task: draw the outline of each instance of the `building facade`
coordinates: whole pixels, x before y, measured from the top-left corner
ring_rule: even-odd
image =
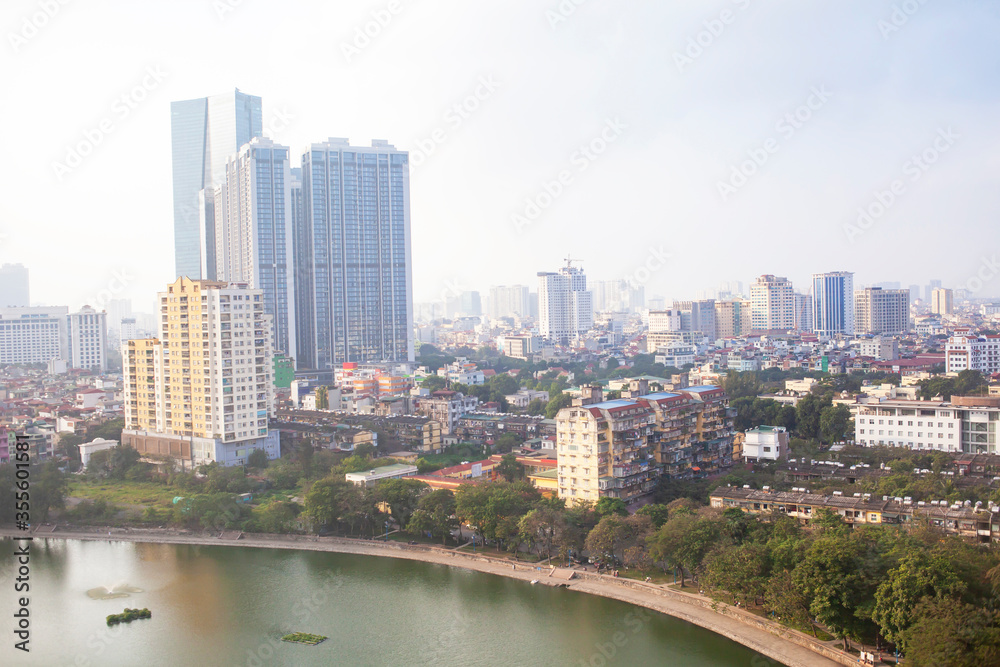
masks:
[[[563,344],[570,342],[593,327],[592,295],[587,289],[587,278],[582,268],[571,266],[571,262],[567,259],[567,265],[555,273],[547,272],[538,272],[539,286],[538,296],[539,320],[539,332],[542,337]]]
[[[333,139],[311,146],[302,156],[303,225],[294,246],[302,251],[295,259],[296,290],[302,290],[295,329],[303,328],[298,351],[299,368],[328,369],[345,362],[413,361],[414,355],[408,154],[381,140],[374,140],[371,147],[351,146],[347,139]]]
[[[900,334],[909,330],[909,290],[895,290],[873,287],[854,291],[855,324],[854,333],[861,334]]]
[[[821,336],[852,335],[855,330],[855,321],[853,272],[832,272],[830,273],[814,274],[812,278],[813,312],[813,332]]]
[[[931,313],[939,315],[949,315],[954,312],[953,299],[953,290],[938,287],[931,291]]]
[[[794,296],[794,311],[795,329],[800,332],[805,333],[811,333],[813,330],[812,299],[811,295],[795,293]]]
[[[263,290],[265,312],[273,319],[274,349],[285,353],[294,359],[296,347],[294,301],[291,182],[288,147],[276,144],[269,139],[255,138],[227,161],[223,181],[214,191],[215,204],[216,278],[224,282],[245,282],[253,289]]]
[[[179,279],[159,295],[161,321],[159,339],[129,340],[123,354],[125,382],[124,399],[125,425],[122,440],[144,454],[167,456],[195,465],[216,461],[224,465],[243,465],[254,449],[263,449],[272,460],[280,455],[277,433],[268,431],[268,419],[274,414],[273,353],[271,346],[270,318],[264,311],[262,290],[251,289],[245,284]]]
[[[69,367],[74,368],[103,372],[107,370],[107,316],[105,312],[98,312],[89,306],[84,306],[79,312],[69,314],[67,328],[68,333]]]
[[[711,474],[732,464],[733,439],[732,420],[725,393],[720,387],[708,386],[691,387],[678,392],[647,393],[644,380],[632,380],[620,400],[600,401],[601,389],[584,387],[581,398],[575,400],[573,406],[560,411],[556,418],[557,444],[558,495],[571,505],[587,502],[593,503],[603,497],[620,498],[629,504],[651,494],[660,476],[683,479]]]
[[[57,359],[69,361],[68,336],[68,320],[66,307],[42,307],[38,308],[0,308],[0,364],[44,363]]]
[[[756,331],[780,331],[792,329],[795,325],[794,290],[791,282],[786,278],[767,274],[759,277],[750,287],[752,312],[751,316],[752,328]]]
[[[172,173],[176,276],[181,277],[215,279],[215,240],[214,201],[210,195],[223,178],[228,159],[253,138],[262,136],[262,98],[241,93],[238,89],[230,93],[171,103]]]
[[[1000,336],[993,335],[983,336],[957,335],[949,338],[945,347],[945,367],[947,373],[959,373],[965,370],[975,370],[985,375],[989,375],[1000,372]]]
[[[963,452],[971,454],[997,454],[997,425],[1000,421],[1000,396],[953,396],[951,401],[911,401],[889,400],[877,404],[859,405],[855,416],[856,442],[862,446],[897,446],[912,449],[927,449],[949,452]]]

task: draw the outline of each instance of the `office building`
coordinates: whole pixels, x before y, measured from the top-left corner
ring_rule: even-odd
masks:
[[[488,314],[491,319],[496,319],[507,317],[525,318],[530,316],[530,294],[528,286],[514,285],[512,286],[495,286],[490,288]]]
[[[931,313],[938,315],[948,315],[953,314],[954,310],[953,305],[953,289],[936,288],[931,291]]]
[[[26,308],[30,306],[29,274],[27,268],[21,264],[14,264],[4,263],[0,269],[0,308]]]
[[[271,460],[280,455],[278,432],[268,430],[268,418],[274,416],[273,355],[270,317],[264,313],[263,291],[243,284],[180,278],[159,295],[161,317],[159,338],[128,341],[123,352],[125,429],[121,441],[147,456],[170,457],[187,467],[216,461],[224,465],[243,465],[254,450],[263,449]]]
[[[215,279],[215,230],[213,189],[222,181],[228,159],[253,138],[262,136],[262,115],[261,98],[236,91],[229,93],[171,103],[171,125],[175,268],[177,277]]]
[[[795,324],[794,292],[791,282],[786,278],[767,274],[761,276],[750,286],[752,312],[751,316],[752,328],[756,331],[786,331],[794,328]]]
[[[82,369],[103,372],[107,370],[107,317],[105,312],[98,312],[89,306],[84,306],[80,312],[68,314],[68,342],[69,356],[68,360],[70,368]]]
[[[292,209],[289,149],[268,139],[255,138],[227,161],[222,182],[214,189],[216,234],[216,276],[219,281],[247,283],[251,289],[263,289],[264,311],[272,318],[275,349],[294,357],[296,348],[294,305],[293,252],[291,214]]]
[[[68,307],[38,307],[0,308],[0,364],[13,364],[46,363],[53,359],[69,360],[67,328],[68,326]]]
[[[295,259],[297,286],[302,292],[295,329],[304,328],[298,353],[299,368],[328,369],[345,362],[413,361],[414,355],[411,244],[409,192],[409,155],[384,141],[375,139],[370,147],[351,146],[347,139],[330,138],[327,142],[314,144],[302,155],[303,225],[295,245],[305,251]]]
[[[840,335],[853,335],[855,326],[853,272],[832,272],[831,273],[813,274],[812,279],[813,311],[813,330],[817,335],[829,337]]]
[[[582,269],[571,265],[571,260],[567,260],[567,265],[555,273],[547,272],[538,272],[539,286],[538,297],[539,319],[539,332],[542,337],[566,345],[593,327],[592,295],[587,289],[586,275]]]
[[[928,401],[886,400],[879,403],[859,405],[855,416],[856,442],[862,446],[891,446],[973,454],[999,454],[997,425],[1000,421],[1000,396],[952,396],[950,401]]]
[[[855,334],[900,334],[909,330],[909,291],[901,289],[884,289],[875,287],[854,291],[855,313]]]

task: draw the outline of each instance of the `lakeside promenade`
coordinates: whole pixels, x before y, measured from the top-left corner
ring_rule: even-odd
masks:
[[[538,580],[539,585],[562,585],[579,592],[606,597],[660,612],[692,623],[735,641],[790,667],[823,667],[835,665],[857,665],[857,658],[844,653],[827,642],[821,642],[812,637],[741,609],[697,594],[680,591],[665,586],[574,569],[536,565],[430,545],[410,545],[399,542],[354,538],[259,534],[234,532],[219,535],[166,529],[78,528],[60,526],[41,527],[31,535],[36,539],[114,541],[306,550],[407,559],[455,567],[527,581]],[[3,526],[0,536],[15,539],[25,537],[24,532]]]

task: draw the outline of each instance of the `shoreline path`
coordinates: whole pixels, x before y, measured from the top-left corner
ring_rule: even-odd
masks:
[[[221,536],[178,531],[110,528],[79,529],[44,526],[33,532],[33,539],[64,539],[269,548],[319,551],[398,558],[440,564],[527,581],[538,579],[540,584],[567,586],[571,590],[614,599],[653,610],[687,621],[730,639],[790,667],[820,667],[857,664],[857,658],[847,655],[827,642],[821,642],[810,636],[724,603],[714,603],[710,598],[653,584],[573,569],[573,577],[567,579],[568,569],[544,567],[476,554],[458,552],[448,548],[353,538],[250,534],[225,534]],[[15,539],[25,537],[22,531],[2,528],[0,536]]]

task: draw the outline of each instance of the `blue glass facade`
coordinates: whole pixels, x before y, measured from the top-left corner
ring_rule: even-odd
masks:
[[[236,91],[232,93],[171,103],[172,168],[176,275],[194,279],[215,278],[215,227],[213,210],[199,203],[199,191],[211,188],[222,180],[227,159],[237,152],[242,145],[262,135],[262,119],[261,98]]]
[[[835,273],[819,274],[813,275],[813,323],[814,332],[820,335],[854,334],[854,307],[853,274],[846,272]]]
[[[345,362],[405,361],[413,359],[408,155],[383,142],[374,142],[371,148],[351,147],[345,139],[314,145],[302,156],[303,220],[296,243],[296,289],[305,290],[298,315],[300,336],[299,367],[323,369]]]

